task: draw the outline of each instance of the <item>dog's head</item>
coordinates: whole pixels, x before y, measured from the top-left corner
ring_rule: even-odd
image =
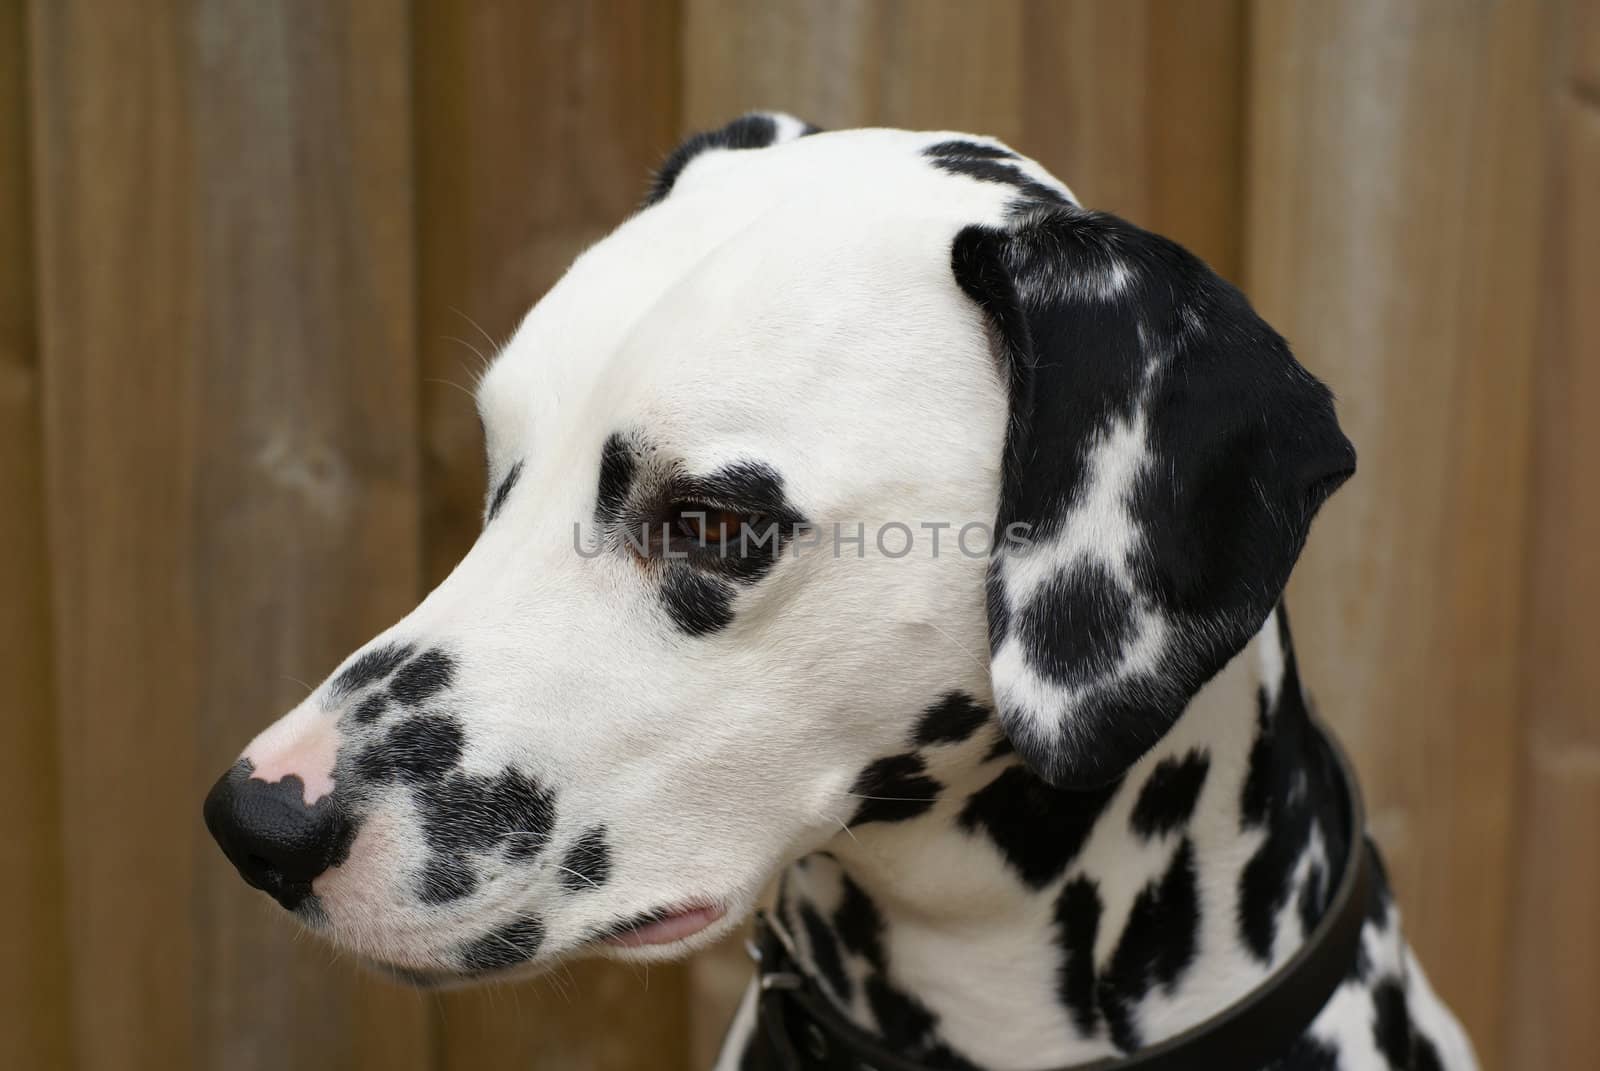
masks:
[[[454,572],[409,615],[356,653],[300,705],[255,739],[207,800],[207,821],[243,874],[334,940],[421,981],[528,967],[589,946],[635,956],[674,954],[733,926],[780,864],[839,835],[878,784],[897,818],[917,813],[925,753],[973,737],[991,711],[1027,764],[1052,784],[1089,787],[1116,778],[1163,734],[1193,694],[1258,629],[1278,599],[1318,504],[1354,467],[1327,394],[1233,288],[1176,245],[1112,217],[1085,211],[1040,167],[987,138],[881,130],[817,133],[785,116],[752,116],[686,143],[668,161],[642,210],[584,255],[530,313],[477,388],[490,461],[482,536]]]

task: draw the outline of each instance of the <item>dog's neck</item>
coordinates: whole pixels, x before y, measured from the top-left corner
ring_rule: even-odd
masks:
[[[1120,1053],[1169,1037],[1238,1001],[1299,946],[1324,909],[1344,857],[1345,835],[1328,779],[1335,776],[1322,739],[1311,732],[1281,610],[1233,663],[1198,695],[1173,730],[1115,786],[1092,792],[1057,791],[1032,776],[1002,744],[992,721],[963,741],[922,749],[923,770],[902,770],[901,789],[913,801],[934,786],[939,798],[929,810],[888,797],[821,852],[798,861],[783,877],[776,914],[806,972],[843,1013],[897,1050],[937,1067],[1030,1068],[1062,1066]]]

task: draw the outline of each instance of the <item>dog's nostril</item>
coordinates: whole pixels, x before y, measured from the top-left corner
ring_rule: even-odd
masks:
[[[306,805],[300,778],[292,776],[270,783],[251,776],[251,766],[240,762],[218,781],[205,800],[204,813],[208,829],[247,883],[268,893],[291,910],[310,894],[312,880],[343,858],[354,829],[330,795],[319,799],[315,805]]]

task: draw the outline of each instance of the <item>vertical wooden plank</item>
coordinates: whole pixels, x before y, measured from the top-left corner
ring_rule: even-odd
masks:
[[[39,2],[32,9],[42,325],[53,547],[64,828],[78,1054],[83,1068],[428,1066],[427,1017],[420,999],[342,967],[240,883],[204,833],[197,808],[207,786],[247,739],[352,647],[407,609],[419,584],[407,14],[400,2],[326,8],[239,2],[157,6]]]
[[[675,144],[679,72],[677,6],[641,0],[599,9],[573,0],[536,6],[498,0],[469,6],[424,1],[415,11],[416,128],[418,171],[419,307],[427,512],[425,574],[430,584],[441,580],[476,538],[485,497],[479,424],[468,396],[474,373],[578,252],[615,226],[639,204],[650,172]],[[454,992],[440,999],[442,1064],[461,1071],[539,1067],[612,1069],[684,1067],[686,1014],[682,967],[664,966],[644,971],[600,963],[580,963],[556,979],[489,991]]]
[[[1017,145],[1065,179],[1085,205],[1119,214],[1188,246],[1225,276],[1239,279],[1243,208],[1242,185],[1246,31],[1243,0],[1206,0],[1188,3],[1062,4],[1035,1],[1027,4],[1024,25],[1023,131]]]
[[[760,4],[739,0],[687,0],[685,27],[685,127],[709,128],[752,108],[784,109],[827,128],[873,125],[976,131],[1002,137],[1067,180],[1085,204],[1125,214],[1141,225],[1172,235],[1236,278],[1241,266],[1244,9],[1242,0],[1215,0],[1177,5],[1155,1],[1121,4],[1011,0],[980,5],[939,2]],[[693,1007],[697,1060],[708,1062],[750,969],[735,941],[696,960]]]
[[[0,908],[0,918],[8,919],[9,948],[0,961],[0,1035],[5,1037],[10,1059],[22,1067],[63,1068],[70,1063],[67,964],[63,919],[57,767],[50,654],[49,578],[50,562],[43,512],[43,454],[39,415],[40,378],[36,345],[25,55],[25,18],[21,0],[0,0],[0,761]]]
[[[1514,804],[1530,355],[1536,320],[1542,118],[1540,12],[1535,4],[1441,3],[1396,6],[1370,0],[1336,6],[1305,1],[1254,5],[1248,283],[1262,313],[1292,340],[1303,360],[1341,392],[1341,418],[1360,454],[1360,472],[1324,509],[1290,592],[1303,664],[1322,709],[1353,746],[1412,939],[1439,990],[1456,1007],[1485,1055],[1499,1052]]]
[[[1600,487],[1592,468],[1600,453],[1600,425],[1592,418],[1600,396],[1600,258],[1600,42],[1600,2],[1581,0],[1563,5],[1567,19],[1552,19],[1555,40],[1573,51],[1553,100],[1555,116],[1544,230],[1546,247],[1536,381],[1523,687],[1522,810],[1514,859],[1517,890],[1512,926],[1505,1067],[1580,1067],[1600,1051],[1600,1024],[1593,1011],[1600,988],[1600,918],[1595,911],[1600,869],[1595,843],[1600,821],[1600,623],[1593,612],[1600,581]]]
[[[75,1039],[82,1068],[188,1067],[194,1065],[194,804],[201,790],[195,773],[196,643],[192,612],[194,548],[189,325],[190,263],[185,215],[193,191],[183,168],[188,151],[179,78],[183,52],[171,19],[142,10],[31,3],[30,72],[36,183],[38,279],[51,546],[63,832]]]
[[[1153,0],[1115,5],[1014,0],[977,6],[944,2],[868,4],[839,0],[818,4],[753,4],[739,0],[693,0],[687,5],[685,119],[690,129],[713,126],[757,106],[788,110],[828,128],[881,124],[917,128],[972,130],[1004,138],[1063,177],[1087,205],[1119,213],[1187,244],[1226,274],[1237,277],[1240,266],[1246,27],[1243,0],[1212,0],[1174,5]]]

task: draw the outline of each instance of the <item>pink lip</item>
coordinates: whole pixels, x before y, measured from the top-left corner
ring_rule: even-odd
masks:
[[[685,939],[705,929],[723,917],[726,909],[718,905],[695,904],[679,909],[664,917],[627,931],[605,938],[605,943],[620,947],[639,947],[667,944]]]

